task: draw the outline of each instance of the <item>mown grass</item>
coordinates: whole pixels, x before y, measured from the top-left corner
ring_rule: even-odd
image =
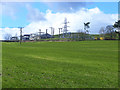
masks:
[[[21,45],[18,43],[2,43],[2,57],[3,75],[3,79],[2,83],[3,88],[105,88],[103,87],[110,88],[114,88],[118,87],[118,41],[81,41],[77,42],[26,42]]]

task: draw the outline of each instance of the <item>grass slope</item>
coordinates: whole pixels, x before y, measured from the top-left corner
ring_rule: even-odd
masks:
[[[3,43],[3,48],[2,46],[3,51],[2,55],[3,55],[2,61],[3,71],[3,88],[69,88],[99,88],[104,87],[111,88],[118,87],[118,41],[82,41],[78,42],[28,42],[24,43],[20,46],[19,43]]]

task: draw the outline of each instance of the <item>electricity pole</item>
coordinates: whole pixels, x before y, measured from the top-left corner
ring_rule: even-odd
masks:
[[[52,41],[53,33],[53,27],[49,27],[51,28],[51,37],[52,35],[51,39]]]
[[[47,38],[47,30],[49,29],[46,29],[46,40]]]
[[[53,27],[53,37],[54,35],[54,31],[55,29]]]
[[[20,29],[20,45],[22,41],[22,29],[25,27],[19,27]]]
[[[41,39],[41,29],[39,29],[39,39]]]
[[[52,34],[53,27],[48,27],[51,28],[51,36]]]
[[[62,28],[58,28],[59,30],[59,39],[60,37],[60,33],[62,30]]]

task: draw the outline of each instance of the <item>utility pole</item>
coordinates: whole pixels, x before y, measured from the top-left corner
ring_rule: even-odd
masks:
[[[62,30],[62,28],[58,28],[59,30],[59,39],[60,37],[60,33]]]
[[[51,37],[52,35],[51,39],[52,41],[53,33],[53,27],[49,27],[51,28]]]
[[[41,34],[45,32],[41,32],[41,30],[40,28],[38,34],[39,32],[39,39],[42,39],[41,35],[43,35]]]
[[[17,27],[20,28],[20,45],[22,41],[22,29],[25,27]]]
[[[52,35],[51,39],[51,41],[54,35],[54,28],[53,27],[49,27],[51,28],[51,37]]]
[[[54,35],[55,29],[53,27],[53,37]]]
[[[48,27],[51,28],[51,36],[52,34],[53,27]]]
[[[41,29],[39,29],[39,39],[41,39]]]
[[[47,30],[49,29],[46,29],[46,40],[47,38]]]
[[[54,28],[53,27],[49,27],[51,28],[51,34],[53,37],[54,33]]]

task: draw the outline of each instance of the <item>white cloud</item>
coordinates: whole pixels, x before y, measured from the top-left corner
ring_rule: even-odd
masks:
[[[1,10],[0,15],[6,15],[12,17],[12,19],[16,19],[15,12],[16,14],[16,8],[13,6],[16,4],[12,3],[9,3],[5,2],[7,3],[3,2],[5,3],[0,3],[0,12]]]
[[[19,31],[21,31],[17,28],[0,28],[0,40],[3,40],[7,34],[11,34],[13,36],[17,36],[15,35],[19,36],[20,35]]]
[[[0,40],[4,39],[2,37],[2,31],[0,29]]]
[[[92,3],[82,2],[53,2],[55,3],[51,2],[53,3],[49,2],[44,2],[44,4],[46,4],[49,8],[50,9],[56,12],[59,11],[60,12],[64,12],[69,13],[74,12],[78,10],[83,7],[85,7],[88,3],[89,5]]]
[[[28,10],[28,14],[27,17],[28,21],[32,22],[34,22],[32,21],[37,22],[41,20],[46,20],[44,16],[44,13],[40,12],[39,9],[35,8],[32,8],[28,3],[26,6]]]
[[[74,13],[52,13],[52,11],[51,10],[47,10],[45,16],[43,16],[47,19],[44,21],[32,22],[27,26],[23,29],[23,32],[24,34],[29,33],[34,33],[39,31],[39,29],[41,29],[43,33],[44,31],[45,33],[46,29],[48,29],[48,33],[52,33],[49,31],[51,31],[49,27],[51,27],[51,26],[55,28],[55,34],[58,34],[58,28],[63,27],[64,24],[63,24],[65,17],[67,18],[70,23],[67,25],[71,26],[68,28],[69,32],[75,32],[79,30],[79,29],[83,29],[84,28],[84,24],[82,23],[90,21],[91,22],[90,25],[90,33],[99,33],[99,31],[101,27],[105,27],[105,26],[114,24],[115,20],[116,22],[118,18],[118,15],[116,14],[106,14],[100,10],[100,9],[96,7],[96,8],[91,9],[87,9],[83,8]],[[9,29],[8,31],[7,28],[5,32],[8,32],[13,34],[14,35],[16,34],[14,33],[19,33],[19,30],[16,29],[16,30]]]
[[[46,21],[33,22],[26,27],[25,26],[25,31],[33,33],[31,32],[38,32],[39,29],[43,29],[41,30],[45,32],[46,29],[49,29],[49,34],[50,32],[50,28],[48,27],[52,27],[51,26],[55,28],[55,34],[59,33],[58,32],[58,28],[63,27],[63,23],[66,16],[67,18],[70,23],[67,25],[71,26],[67,29],[71,32],[75,32],[79,29],[83,29],[84,28],[84,24],[82,23],[90,21],[91,22],[90,27],[91,27],[90,30],[91,33],[98,33],[100,28],[104,26],[105,27],[106,25],[110,25],[114,24],[115,20],[116,22],[118,17],[117,14],[106,14],[101,11],[100,10],[100,9],[96,7],[96,8],[91,9],[87,9],[83,8],[74,13],[52,13],[52,11],[48,10],[46,12],[46,16],[45,14]]]

